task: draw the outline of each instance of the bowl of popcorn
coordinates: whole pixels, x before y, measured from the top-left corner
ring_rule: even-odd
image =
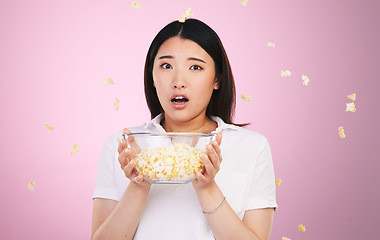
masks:
[[[206,146],[216,139],[216,133],[140,133],[135,133],[123,134],[124,139],[126,139],[128,146],[131,150],[131,158],[136,160],[136,172],[143,175],[144,179],[152,183],[175,183],[177,184],[190,182],[196,178],[196,172],[203,172],[204,166],[201,156],[206,152]]]

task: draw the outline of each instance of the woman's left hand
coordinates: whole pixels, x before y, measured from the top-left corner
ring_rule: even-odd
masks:
[[[205,188],[213,182],[216,175],[220,169],[220,165],[222,161],[222,158],[220,146],[222,138],[222,134],[223,133],[219,132],[216,137],[216,140],[206,146],[206,154],[202,154],[202,158],[204,165],[204,169],[203,173],[199,172],[196,174],[196,178],[192,182],[194,188]]]

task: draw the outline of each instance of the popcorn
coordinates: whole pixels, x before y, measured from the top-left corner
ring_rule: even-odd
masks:
[[[246,6],[248,2],[248,0],[243,0],[239,2],[244,6]]]
[[[354,93],[351,94],[346,96],[351,100],[354,101],[356,100],[356,94]]]
[[[114,81],[110,78],[106,78],[108,79],[103,79],[103,85],[109,84],[113,85],[114,83]]]
[[[277,179],[275,180],[276,186],[279,186],[281,184],[282,180],[283,179]]]
[[[300,233],[301,232],[305,232],[306,230],[305,226],[301,224],[299,225],[298,225]]]
[[[119,101],[116,97],[116,100],[114,104],[114,107],[112,107],[116,110],[120,109],[119,108]]]
[[[285,70],[281,70],[281,77],[287,77],[291,76],[291,72],[288,70],[283,71]]]
[[[354,102],[350,102],[352,103],[347,103],[346,106],[346,111],[355,112],[356,110]]]
[[[202,171],[204,166],[200,156],[205,153],[200,149],[192,147],[190,145],[183,143],[174,143],[172,145],[154,148],[148,148],[140,152],[135,159],[137,163],[136,166],[136,170],[148,179],[155,181],[186,181],[194,179],[197,172]]]
[[[188,20],[189,16],[193,15],[193,13],[191,9],[189,8],[185,10],[181,18],[179,19],[174,19],[174,21],[178,21],[182,23],[184,23],[187,18]]]
[[[307,86],[310,80],[309,79],[306,75],[302,75],[303,85]]]
[[[143,7],[138,3],[134,1],[132,3],[133,8],[140,9]]]
[[[344,133],[344,130],[342,126],[338,127],[338,129],[340,138],[345,138],[346,137]]]
[[[77,153],[75,152],[79,151],[79,148],[77,144],[74,144],[72,150],[69,152],[72,154]]]
[[[34,191],[34,187],[36,183],[34,181],[30,181],[32,182],[29,182],[28,186],[28,190],[33,191]]]
[[[282,237],[282,240],[292,240],[286,237]]]
[[[275,47],[275,43],[269,42],[268,42],[266,46],[266,47],[270,48],[268,47]]]
[[[45,123],[44,126],[47,132],[49,133],[55,128],[48,125],[50,124],[47,123]]]
[[[241,94],[241,99],[242,97],[243,102],[250,102],[251,100],[251,95]]]

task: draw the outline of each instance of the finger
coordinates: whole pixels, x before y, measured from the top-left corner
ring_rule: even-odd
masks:
[[[216,140],[219,146],[221,145],[222,137],[223,133],[222,135],[222,132],[218,132],[220,133],[217,133]]]
[[[212,145],[214,149],[214,150],[218,156],[219,160],[219,163],[223,162],[222,161],[222,157],[221,150],[217,142],[215,140],[213,143],[212,141]]]
[[[199,171],[196,175],[197,180],[204,183],[205,182],[207,182],[207,178],[200,172]]]
[[[141,174],[139,175],[138,176],[134,178],[134,181],[137,183],[141,183],[143,181],[143,177]]]
[[[118,146],[118,150],[117,148],[119,155],[122,151],[123,152],[127,145],[125,139],[121,139],[121,140]]]
[[[123,151],[123,152],[119,154],[118,159],[119,162],[121,166],[121,168],[123,168],[130,162],[130,158],[131,150],[130,148],[126,148],[126,151]]]
[[[208,157],[211,162],[211,163],[216,171],[218,171],[220,166],[220,164],[219,157],[214,148],[212,145],[207,145],[206,149],[207,155]]]
[[[214,167],[209,158],[208,155],[204,154],[203,153],[202,158],[204,164],[205,172],[203,175],[207,174],[212,176],[214,173]]]
[[[118,153],[120,154],[126,147],[127,146],[126,141],[124,138],[124,137],[122,134],[123,139],[121,139],[121,140],[118,147]],[[124,128],[123,133],[124,134],[131,133],[127,128]]]
[[[134,174],[134,169],[136,165],[136,160],[131,160],[123,169],[124,172],[126,177],[130,178],[130,180],[132,176],[136,174],[135,172]]]

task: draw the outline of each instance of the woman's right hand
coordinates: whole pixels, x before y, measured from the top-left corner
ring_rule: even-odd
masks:
[[[140,152],[140,148],[139,147],[136,143],[133,137],[128,137],[128,143],[129,141],[131,147],[128,147],[127,143],[125,139],[122,139],[119,144],[118,149],[119,156],[118,159],[121,166],[121,168],[124,172],[126,177],[130,179],[131,183],[135,184],[141,187],[149,189],[151,185],[152,184],[145,180],[144,179],[142,174],[137,174],[135,170],[136,163],[136,159],[131,159],[131,156],[133,156],[139,152]],[[126,127],[123,131],[123,134],[130,133],[131,133]]]

